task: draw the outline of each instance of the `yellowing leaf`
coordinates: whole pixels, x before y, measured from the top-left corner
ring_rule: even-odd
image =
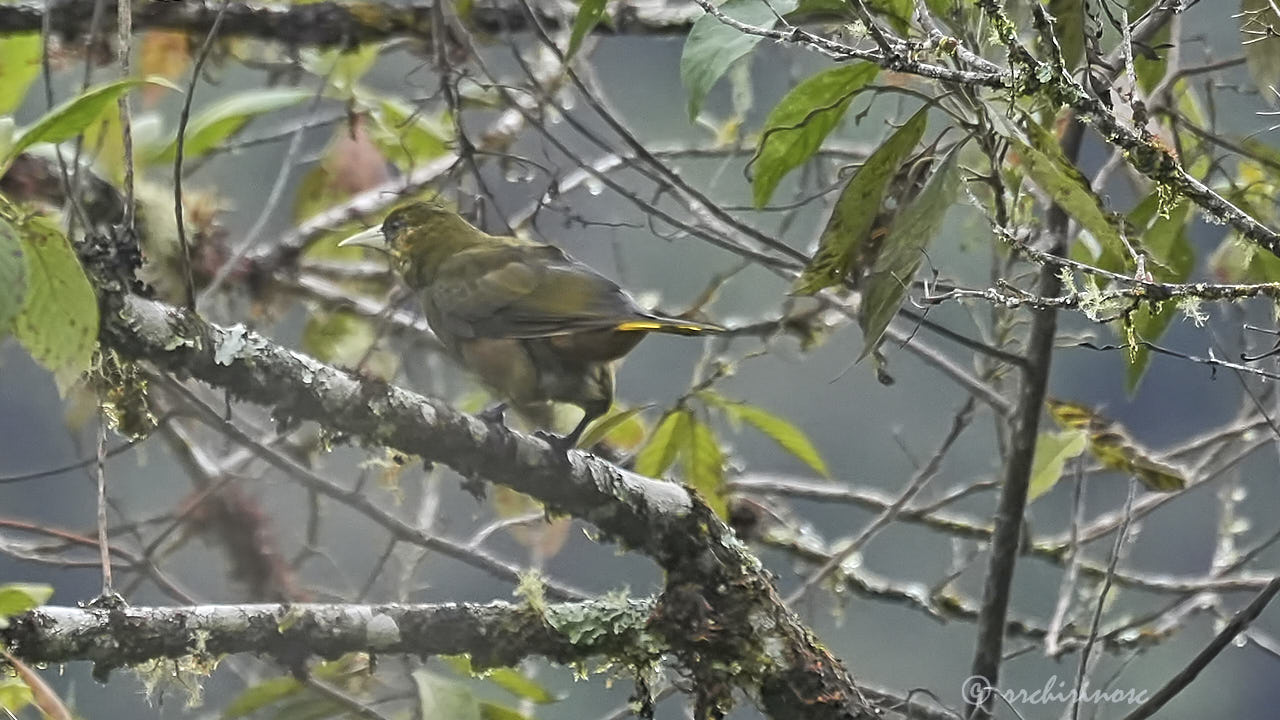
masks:
[[[653,405],[644,405],[631,408],[615,408],[592,424],[579,440],[578,447],[590,448],[605,440],[611,445],[625,450],[639,445],[644,438],[645,432],[644,425],[638,415]]]
[[[556,702],[560,699],[544,687],[514,668],[502,667],[478,671],[474,670],[469,655],[457,655],[453,656],[442,656],[441,660],[453,670],[464,677],[480,677],[486,679],[509,693],[537,704],[547,704]]]
[[[9,334],[14,319],[20,311],[26,294],[26,263],[17,231],[8,221],[0,216],[0,340]]]
[[[953,203],[961,183],[957,169],[958,148],[953,148],[948,157],[935,172],[917,198],[898,213],[878,255],[875,266],[866,281],[859,321],[862,328],[864,345],[859,361],[877,349],[890,322],[900,307],[917,270],[924,259],[924,250],[940,229],[947,210]]]
[[[24,304],[13,324],[14,334],[37,362],[53,373],[60,392],[64,392],[81,373],[89,368],[98,335],[98,314],[97,299],[75,253],[60,229],[45,217],[31,217],[18,229],[25,257],[28,289]]]
[[[21,678],[6,676],[0,677],[0,710],[5,710],[14,715],[21,717],[20,712],[32,702],[33,695],[31,690]]]
[[[840,283],[851,270],[883,204],[885,193],[893,177],[922,136],[926,126],[928,110],[924,107],[890,136],[863,164],[847,183],[835,205],[827,225],[821,236],[818,250],[797,281],[794,292],[807,295]]]
[[[1033,501],[1053,488],[1061,477],[1067,461],[1080,455],[1087,446],[1087,434],[1080,430],[1070,430],[1057,433],[1044,432],[1037,437],[1029,485],[1027,502]]]
[[[708,425],[690,416],[691,431],[685,437],[686,443],[681,453],[683,469],[686,483],[697,491],[714,511],[722,518],[727,518],[727,499],[724,493],[725,457],[712,428]]]
[[[1087,180],[1077,167],[1063,154],[1055,136],[1036,122],[1028,120],[1026,129],[1031,139],[1031,146],[1016,137],[1009,138],[1022,160],[1022,165],[1028,177],[1045,193],[1081,224],[1097,241],[1102,252],[1122,252],[1123,244],[1115,224],[1104,209],[1101,201],[1090,188]]]
[[[751,52],[762,38],[757,35],[746,34],[722,22],[709,13],[699,18],[693,25],[683,47],[680,64],[681,80],[688,94],[688,109],[690,120],[697,118],[705,98],[717,81],[731,65]],[[780,14],[785,14],[796,8],[796,0],[776,0],[768,4],[760,0],[729,0],[717,8],[726,16],[752,26],[772,28]]]
[[[686,409],[681,408],[668,413],[654,429],[647,443],[636,456],[633,469],[639,474],[650,477],[660,477],[672,464],[691,431],[692,418]]]
[[[756,207],[762,207],[768,202],[780,180],[789,172],[808,161],[829,133],[839,124],[855,94],[876,77],[879,67],[869,62],[841,64],[807,78],[791,90],[771,111],[764,125],[754,157],[753,197]]]
[[[820,475],[830,478],[830,472],[817,449],[802,429],[785,419],[757,406],[745,403],[729,401],[716,394],[707,392],[702,394],[707,400],[723,410],[728,418],[734,422],[745,422],[767,436],[792,455],[803,462]]]
[[[22,614],[44,604],[53,595],[53,589],[50,585],[23,583],[0,584],[0,628],[8,627],[8,618],[13,616]]]
[[[1187,232],[1187,224],[1190,217],[1191,203],[1183,199],[1162,218],[1156,212],[1159,202],[1158,192],[1148,197],[1129,216],[1130,222],[1139,227],[1147,227],[1141,238],[1140,245],[1152,258],[1147,268],[1158,282],[1182,283],[1189,278],[1195,263],[1195,256]],[[1135,340],[1157,341],[1179,311],[1175,303],[1166,301],[1157,309],[1146,303],[1129,315]],[[1150,362],[1151,350],[1144,345],[1138,344],[1126,356],[1126,389],[1132,395],[1136,390]],[[1128,335],[1123,327],[1119,332]]]
[[[10,114],[21,104],[30,85],[40,73],[40,62],[42,45],[39,33],[26,33],[7,36],[0,40],[0,88],[4,88],[0,95],[0,115]]]

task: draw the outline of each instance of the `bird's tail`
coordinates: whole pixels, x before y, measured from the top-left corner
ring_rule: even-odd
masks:
[[[713,324],[684,319],[651,315],[647,315],[643,317],[621,323],[614,330],[621,331],[657,332],[689,336],[720,333],[726,331],[723,327]]]

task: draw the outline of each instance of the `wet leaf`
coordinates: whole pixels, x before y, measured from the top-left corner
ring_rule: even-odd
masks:
[[[697,117],[707,94],[731,65],[750,53],[761,40],[760,36],[743,33],[708,13],[699,18],[694,24],[684,44],[680,64],[681,78],[688,94],[688,110],[691,121]],[[796,8],[796,0],[780,0],[767,4],[761,0],[729,0],[718,8],[727,17],[752,26],[772,28],[779,16]]]
[[[21,310],[13,322],[13,333],[36,361],[53,373],[60,392],[65,392],[82,372],[89,368],[98,335],[98,313],[97,298],[74,251],[59,227],[46,218],[34,216],[27,219],[18,230],[26,262],[27,293]]]
[[[1067,461],[1079,456],[1085,450],[1087,443],[1087,434],[1080,430],[1070,430],[1056,433],[1043,432],[1037,438],[1029,484],[1027,502],[1031,502],[1051,490],[1062,477]]]
[[[840,283],[851,270],[883,204],[886,191],[892,179],[923,135],[927,121],[928,109],[924,108],[919,111],[891,136],[870,156],[850,179],[836,202],[813,259],[805,268],[794,289],[794,293],[806,295]]]
[[[692,428],[692,418],[687,410],[681,408],[668,413],[656,426],[647,442],[635,458],[634,469],[638,474],[650,477],[660,477],[674,462],[681,448],[687,444]]]
[[[879,347],[886,329],[905,298],[910,284],[924,258],[924,251],[940,229],[947,211],[954,202],[961,182],[957,168],[957,147],[937,169],[917,198],[899,212],[883,243],[875,265],[867,279],[859,318],[864,344],[859,360],[865,358]]]
[[[792,89],[771,111],[764,125],[753,161],[753,197],[756,208],[767,204],[780,180],[790,171],[805,164],[819,148],[826,137],[841,121],[855,94],[876,77],[879,67],[866,61],[839,65],[811,76]]]

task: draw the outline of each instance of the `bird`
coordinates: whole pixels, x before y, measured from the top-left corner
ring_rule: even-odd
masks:
[[[472,225],[438,197],[397,207],[380,224],[341,240],[339,246],[369,246],[389,255],[395,272],[420,300],[427,322],[449,355],[486,385],[501,402],[481,414],[487,420],[500,422],[508,405],[525,417],[548,423],[552,401],[578,406],[584,415],[567,436],[538,433],[560,449],[574,448],[589,424],[609,410],[614,400],[616,363],[651,332],[698,337],[725,331],[719,325],[647,312],[615,283],[555,246],[509,236],[490,235]]]

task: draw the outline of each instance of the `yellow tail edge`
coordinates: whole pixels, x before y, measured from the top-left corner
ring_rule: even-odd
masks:
[[[618,331],[651,331],[690,335],[709,334],[724,332],[724,328],[711,324],[680,320],[672,318],[656,318],[630,321],[622,323],[615,328]]]

